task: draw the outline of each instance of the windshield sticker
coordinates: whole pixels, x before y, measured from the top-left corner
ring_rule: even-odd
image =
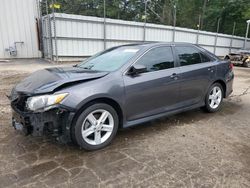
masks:
[[[140,49],[127,49],[123,50],[123,52],[130,52],[135,53]]]

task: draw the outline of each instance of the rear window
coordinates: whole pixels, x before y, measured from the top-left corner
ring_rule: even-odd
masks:
[[[191,65],[201,63],[202,61],[200,55],[200,51],[199,51],[196,49],[192,47],[178,46],[175,47],[178,57],[179,57],[180,65],[183,66]]]
[[[207,55],[198,49],[194,47],[188,46],[177,46],[175,47],[178,57],[179,57],[180,65],[183,66],[191,65],[196,64],[210,62],[213,60]]]

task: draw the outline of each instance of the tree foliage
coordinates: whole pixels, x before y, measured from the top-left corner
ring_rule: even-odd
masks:
[[[167,25],[173,25],[174,21],[175,11],[176,9],[176,26],[189,28],[198,29],[215,32],[217,29],[217,24],[219,20],[220,22],[219,32],[221,33],[232,34],[233,26],[234,22],[236,22],[236,27],[235,34],[237,35],[244,36],[246,28],[246,20],[250,19],[250,0],[147,0],[146,19],[147,22]],[[145,16],[145,0],[106,0],[106,17],[110,18],[144,22]],[[54,11],[64,13],[103,17],[104,13],[104,0],[55,0],[53,1],[61,5],[61,9],[57,9]],[[46,14],[46,0],[42,0],[41,5],[43,14]],[[47,0],[48,4],[52,4],[52,0]],[[50,14],[52,9],[48,8]]]

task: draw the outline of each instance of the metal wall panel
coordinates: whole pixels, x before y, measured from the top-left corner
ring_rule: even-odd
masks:
[[[217,45],[220,46],[228,46],[229,48],[231,40],[230,38],[221,37],[221,36],[217,38]]]
[[[175,36],[175,42],[185,42],[192,43],[196,43],[197,34],[195,33],[191,33],[184,31],[178,31],[180,30],[176,31]]]
[[[239,48],[242,48],[244,44],[244,39],[233,39],[232,46]]]
[[[199,38],[199,44],[204,45],[214,45],[215,41],[215,36],[207,35],[203,35],[205,34],[200,33]]]
[[[37,30],[36,23],[36,18],[38,18],[39,14],[37,3],[37,0],[1,0],[0,9],[0,58],[32,58],[41,57],[41,52],[39,51]],[[9,47],[14,47],[16,42],[24,42],[22,43],[16,43],[17,55],[15,56],[10,56],[10,52],[6,51]]]
[[[173,34],[171,30],[166,28],[165,29],[163,28],[155,28],[149,27],[151,28],[147,28],[146,33],[146,40],[151,41],[160,41],[171,42],[173,37]]]
[[[110,19],[106,19],[105,25],[103,18],[55,13],[56,31],[56,40],[54,35],[52,15],[49,15],[50,19],[50,24],[42,24],[46,27],[48,25],[52,25],[52,38],[53,58],[56,54],[55,41],[57,41],[57,53],[60,60],[75,60],[73,59],[92,55],[104,49],[119,45],[142,42],[144,38],[144,27],[145,29],[145,41],[160,41],[169,42],[173,41],[173,35],[175,42],[182,42],[197,43],[197,36],[198,38],[198,43],[203,47],[219,56],[224,56],[229,52],[232,39],[232,44],[231,51],[242,48],[244,43],[244,38],[242,37],[233,36],[203,31],[199,31],[191,29],[160,25],[147,23],[145,27],[144,23]],[[49,44],[50,40],[45,37],[45,43]],[[250,42],[248,41],[246,45],[250,47]],[[214,46],[216,41],[216,47]],[[48,46],[48,50],[49,52],[49,45]]]
[[[138,26],[132,25],[128,27],[129,26],[123,25],[118,25],[107,23],[106,26],[106,37],[109,39],[127,40],[134,40],[136,41],[141,40],[142,42],[143,38],[143,28]]]
[[[218,47],[220,48],[216,48],[215,54],[226,54],[222,56],[224,56],[229,53],[229,48],[224,48]],[[213,52],[213,51],[212,50],[212,52]]]

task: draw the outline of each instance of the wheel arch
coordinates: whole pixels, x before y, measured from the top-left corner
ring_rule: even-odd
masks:
[[[104,103],[109,105],[114,108],[117,113],[119,120],[119,128],[122,127],[123,123],[123,112],[121,107],[119,103],[113,99],[106,97],[98,97],[100,98],[96,98],[92,99],[78,107],[74,116],[73,119],[71,127],[76,121],[79,116],[84,110],[85,109],[90,106],[97,103]]]
[[[222,86],[223,90],[223,98],[227,97],[226,96],[226,92],[227,90],[226,83],[222,80],[218,80],[214,81],[211,85],[216,84],[214,83],[218,83]]]

